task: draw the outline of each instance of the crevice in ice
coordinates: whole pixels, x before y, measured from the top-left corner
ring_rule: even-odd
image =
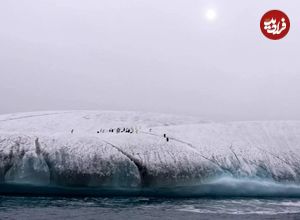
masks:
[[[229,148],[230,150],[233,154],[237,161],[238,161],[239,165],[241,165],[241,162],[234,150],[232,144]]]
[[[270,152],[259,147],[256,146],[254,147],[261,151],[272,156],[273,157],[277,158],[278,159],[286,164],[290,166],[292,166],[292,164],[291,164],[287,161],[283,159],[277,155],[274,154]]]
[[[148,186],[149,184],[149,180],[147,167],[145,166],[138,160],[131,155],[124,151],[119,147],[107,141],[103,140],[102,141],[111,146],[117,150],[125,156],[131,161],[132,161],[137,168],[139,172],[141,182],[141,186],[144,187]]]
[[[188,142],[181,140],[177,138],[171,137],[169,135],[169,139],[172,140],[177,141],[175,142],[181,143],[186,145],[201,157],[209,161],[215,165],[216,166],[223,170],[225,173],[226,171],[232,174],[231,170],[225,167],[224,167],[220,164],[215,159],[211,159],[203,155],[198,151],[197,151],[195,146],[192,144]],[[141,132],[141,133],[154,136],[158,137],[162,137],[159,135],[147,132]]]
[[[297,157],[295,157],[293,152],[292,151],[290,156],[293,158],[292,162],[288,161],[277,155],[269,151],[256,146],[254,147],[258,149],[258,150],[266,154],[267,155],[269,155],[274,158],[277,159],[287,165],[287,167],[291,170],[288,174],[288,172],[281,175],[281,179],[275,172],[271,170],[273,169],[268,169],[269,172],[274,180],[279,180],[277,181],[286,180],[299,181],[300,172],[299,167],[299,161]]]
[[[35,150],[37,155],[40,155],[41,153],[41,147],[39,142],[39,138],[36,138],[35,141]]]

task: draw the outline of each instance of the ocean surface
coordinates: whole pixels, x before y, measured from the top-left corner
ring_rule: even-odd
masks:
[[[89,197],[83,198],[43,197],[0,196],[0,219],[28,219],[32,220],[69,219],[82,219],[86,220],[99,219],[127,219],[125,220],[134,219],[196,219],[288,219],[300,219],[300,199],[292,198],[262,198],[258,199],[252,198],[215,198],[181,199],[142,197],[112,197],[108,198],[102,197],[95,198]]]

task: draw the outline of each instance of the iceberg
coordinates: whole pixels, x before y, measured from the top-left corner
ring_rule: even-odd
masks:
[[[300,195],[300,163],[299,159],[300,143],[300,121],[271,121],[217,122],[205,121],[197,118],[149,113],[97,111],[58,111],[56,112],[41,112],[10,114],[0,116],[0,193],[29,191],[38,192],[41,187],[61,189],[55,192],[85,193],[97,195],[100,191],[107,192],[124,190],[131,193],[138,192],[148,192],[160,194],[165,191],[169,193],[193,195],[222,194],[220,190],[231,192],[231,195],[245,195],[245,190],[237,190],[234,194],[232,189],[246,187],[252,196],[255,191],[251,186],[259,186],[261,196],[269,192],[280,192],[284,195]],[[288,193],[283,186],[288,187],[294,193]],[[274,186],[276,190],[268,190],[270,186]],[[121,132],[128,128],[132,132]]]

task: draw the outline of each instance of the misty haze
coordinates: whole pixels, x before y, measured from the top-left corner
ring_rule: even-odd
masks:
[[[22,112],[26,111],[83,109],[96,110],[122,110],[170,113],[197,116],[211,120],[257,120],[300,119],[300,97],[299,29],[294,22],[300,19],[298,11],[300,5],[297,1],[269,3],[258,1],[229,1],[225,2],[215,1],[131,1],[62,0],[44,1],[13,1],[1,1],[0,10],[0,97],[2,101],[0,113]],[[272,8],[280,8],[288,13],[293,23],[287,38],[276,42],[268,40],[259,31],[259,20],[264,12]],[[215,10],[210,15],[205,13],[211,9]],[[216,16],[210,21],[206,16]]]

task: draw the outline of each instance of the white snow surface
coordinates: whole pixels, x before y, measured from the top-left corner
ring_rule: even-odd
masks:
[[[300,121],[279,121],[227,122],[219,123],[204,121],[198,118],[149,113],[101,111],[58,111],[49,112],[20,113],[0,116],[0,182],[26,183],[44,185],[53,184],[67,186],[95,186],[126,187],[182,185],[195,185],[222,176],[228,176],[239,178],[265,179],[280,182],[299,183],[300,177]],[[108,128],[135,128],[134,133],[109,133]],[[101,129],[105,129],[105,133],[96,133]],[[169,141],[164,138],[165,133]]]

